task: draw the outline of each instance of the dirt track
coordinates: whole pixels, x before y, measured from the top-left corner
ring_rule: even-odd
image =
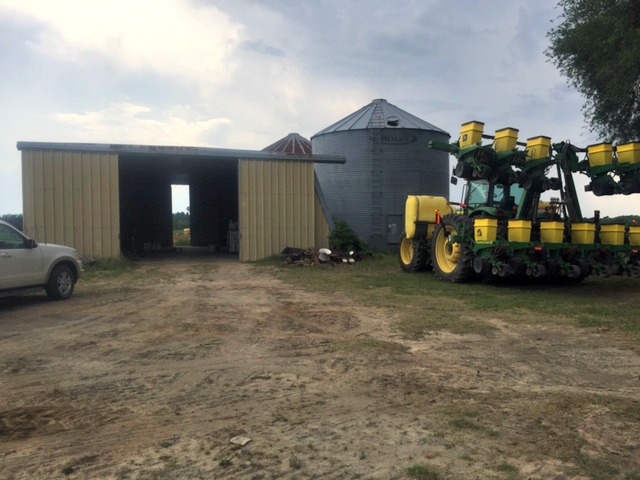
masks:
[[[393,311],[362,306],[341,295],[327,297],[287,285],[250,265],[213,260],[206,262],[147,263],[130,274],[79,283],[75,297],[65,302],[48,302],[43,295],[0,300],[0,478],[265,478],[406,478],[406,469],[416,464],[439,467],[442,478],[591,478],[580,473],[595,467],[611,475],[596,478],[640,478],[640,423],[629,421],[629,409],[638,408],[640,397],[640,356],[606,333],[545,326],[512,325],[498,318],[481,318],[496,328],[486,335],[433,334],[419,341],[406,340],[392,331]],[[229,442],[238,434],[252,440],[242,448]]]

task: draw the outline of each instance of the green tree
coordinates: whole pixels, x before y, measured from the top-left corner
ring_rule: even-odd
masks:
[[[367,252],[370,248],[363,242],[362,242],[358,236],[345,221],[336,221],[333,229],[329,236],[329,241],[331,248],[337,249],[343,253],[347,253],[352,250],[359,253]]]
[[[22,231],[23,229],[23,214],[2,214],[4,215],[0,215],[0,220],[2,220],[10,224],[16,228]]]
[[[185,228],[190,228],[190,212],[173,212],[173,229],[181,230]]]
[[[640,224],[640,216],[636,215],[622,215],[624,216],[610,217],[606,216],[601,219],[601,224],[618,224],[635,225]]]
[[[558,19],[559,23],[548,32],[551,44],[545,53],[568,80],[585,98],[583,113],[591,125],[590,129],[602,136],[603,140],[620,141],[630,141],[640,139],[640,0],[561,0],[558,5],[562,12]]]

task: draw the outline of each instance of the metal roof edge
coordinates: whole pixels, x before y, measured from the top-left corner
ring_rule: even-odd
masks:
[[[346,157],[337,155],[291,155],[274,152],[206,147],[172,146],[140,145],[83,143],[37,142],[18,141],[17,146],[18,151],[36,150],[74,151],[78,152],[109,153],[143,155],[173,156],[177,155],[199,157],[234,158],[250,160],[260,160],[297,161],[319,163],[336,163],[341,164],[346,163]]]
[[[448,132],[444,130],[434,126],[433,129],[420,128],[414,127],[386,127],[379,129],[384,131],[405,130],[415,130],[425,132],[441,133],[449,137],[452,137]],[[331,131],[327,132],[323,131],[317,133],[310,137],[310,141],[317,137],[333,133],[353,131],[361,131],[372,130],[371,126],[366,128],[354,128],[347,130]]]

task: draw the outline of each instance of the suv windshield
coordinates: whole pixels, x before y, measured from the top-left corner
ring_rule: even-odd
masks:
[[[0,249],[16,249],[25,248],[24,238],[8,226],[4,225],[0,225]]]

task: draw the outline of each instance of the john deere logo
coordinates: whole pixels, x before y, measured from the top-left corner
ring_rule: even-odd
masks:
[[[381,138],[381,143],[386,144],[408,144],[413,143],[417,141],[417,137],[416,136],[404,133],[394,133],[392,134],[383,134]]]
[[[462,139],[463,142],[467,142],[468,138],[468,134],[464,133],[466,134],[463,134]]]
[[[483,233],[481,228],[478,228],[477,231],[476,236],[478,237],[482,237]]]

